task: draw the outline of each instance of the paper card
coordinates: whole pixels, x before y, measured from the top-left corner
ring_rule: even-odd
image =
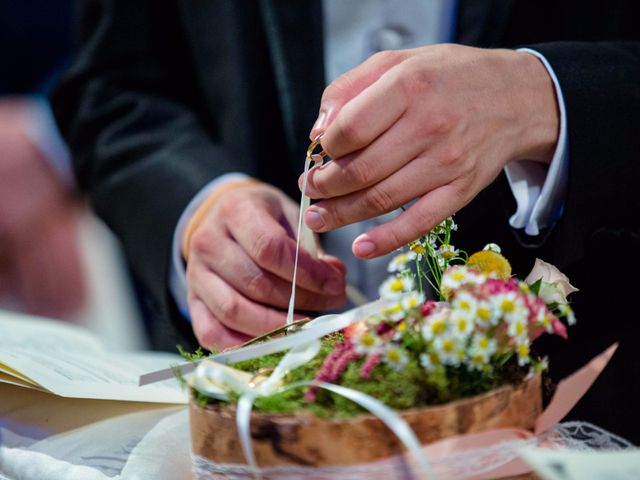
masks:
[[[619,451],[575,451],[564,449],[552,449],[533,447],[525,447],[520,452],[521,457],[529,464],[535,473],[545,480],[575,480],[596,479],[635,480],[640,478],[640,449],[631,449]]]

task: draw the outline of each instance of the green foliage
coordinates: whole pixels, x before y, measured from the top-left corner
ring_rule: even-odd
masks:
[[[517,366],[517,360],[511,357],[498,375],[477,371],[471,372],[461,368],[443,367],[427,373],[416,360],[411,360],[400,370],[394,370],[382,362],[373,369],[368,379],[361,379],[360,372],[364,359],[351,362],[337,383],[340,385],[360,391],[374,397],[393,409],[400,410],[440,404],[482,393],[506,383],[516,383],[522,380],[527,370]],[[307,387],[284,391],[270,396],[255,398],[254,411],[269,413],[296,413],[307,412],[322,418],[341,419],[349,418],[365,412],[360,406],[343,397],[321,389],[317,391],[315,400],[311,402],[304,399]],[[342,335],[334,335],[324,339],[320,353],[310,362],[288,373],[285,378],[285,384],[314,379],[325,358],[342,339]],[[235,368],[254,373],[262,371],[266,374],[278,364],[283,354],[279,353],[235,364]],[[200,405],[215,403],[226,403],[200,395],[195,397]],[[238,395],[230,394],[229,403],[234,404],[238,401]]]

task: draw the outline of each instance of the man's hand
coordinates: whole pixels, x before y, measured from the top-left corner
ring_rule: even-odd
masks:
[[[375,228],[354,240],[353,253],[360,258],[373,258],[389,252],[415,239],[464,206],[493,181],[508,161],[524,159],[550,163],[558,136],[559,117],[553,84],[543,64],[531,54],[506,50],[489,50],[453,45],[438,45],[403,51],[389,51],[376,54],[358,67],[335,80],[323,93],[319,118],[310,134],[311,139],[323,132],[322,147],[335,160],[310,171],[307,192],[311,198],[324,199],[305,211],[305,223],[315,231],[322,232],[392,211],[409,202],[417,200],[408,210],[388,223]]]
[[[298,208],[286,195],[272,187],[260,184],[239,187],[221,195],[207,213],[190,238],[187,264],[188,302],[195,334],[200,344],[207,348],[221,349],[239,344],[254,336],[260,335],[284,324],[292,285],[296,243],[294,230],[297,224]],[[345,268],[337,258],[325,255],[315,258],[301,249],[297,275],[296,310],[318,311],[341,306],[345,301]]]
[[[30,101],[17,97],[0,98],[0,301],[11,306],[17,306],[29,313],[59,318],[71,318],[83,306],[86,299],[86,283],[82,267],[77,228],[81,210],[79,202],[54,172],[48,161],[25,134],[24,113]]]

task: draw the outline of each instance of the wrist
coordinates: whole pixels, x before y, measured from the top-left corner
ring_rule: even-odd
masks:
[[[548,165],[551,161],[557,144],[560,126],[560,116],[554,84],[552,79],[543,63],[534,55],[525,51],[508,51],[511,57],[514,89],[514,108],[517,118],[522,119],[520,140],[514,152],[513,160],[531,160],[540,162]]]

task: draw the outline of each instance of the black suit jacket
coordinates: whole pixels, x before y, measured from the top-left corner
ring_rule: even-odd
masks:
[[[157,318],[151,332],[157,348],[173,349],[175,344],[193,341],[189,325],[177,315],[167,287],[171,239],[177,219],[192,196],[212,178],[229,171],[242,171],[275,185],[298,199],[297,180],[324,84],[320,1],[278,0],[83,0],[81,46],[75,62],[53,97],[54,109],[63,132],[72,147],[78,180],[88,193],[96,210],[119,236]],[[527,239],[508,228],[506,219],[513,211],[513,201],[501,176],[456,217],[461,227],[455,244],[471,252],[491,240],[501,244],[519,276],[527,275],[536,255],[559,266],[582,291],[573,297],[579,321],[568,342],[552,339],[541,342],[540,350],[551,355],[552,375],[560,379],[615,340],[623,341],[613,363],[573,413],[640,442],[640,425],[635,407],[640,400],[640,362],[635,347],[640,319],[635,301],[640,240],[639,162],[640,56],[637,1],[621,0],[604,2],[560,1],[459,0],[456,40],[460,43],[486,47],[532,46],[546,56],[560,80],[568,110],[570,174],[564,214],[556,226],[536,239]],[[619,277],[628,270],[631,284]]]

